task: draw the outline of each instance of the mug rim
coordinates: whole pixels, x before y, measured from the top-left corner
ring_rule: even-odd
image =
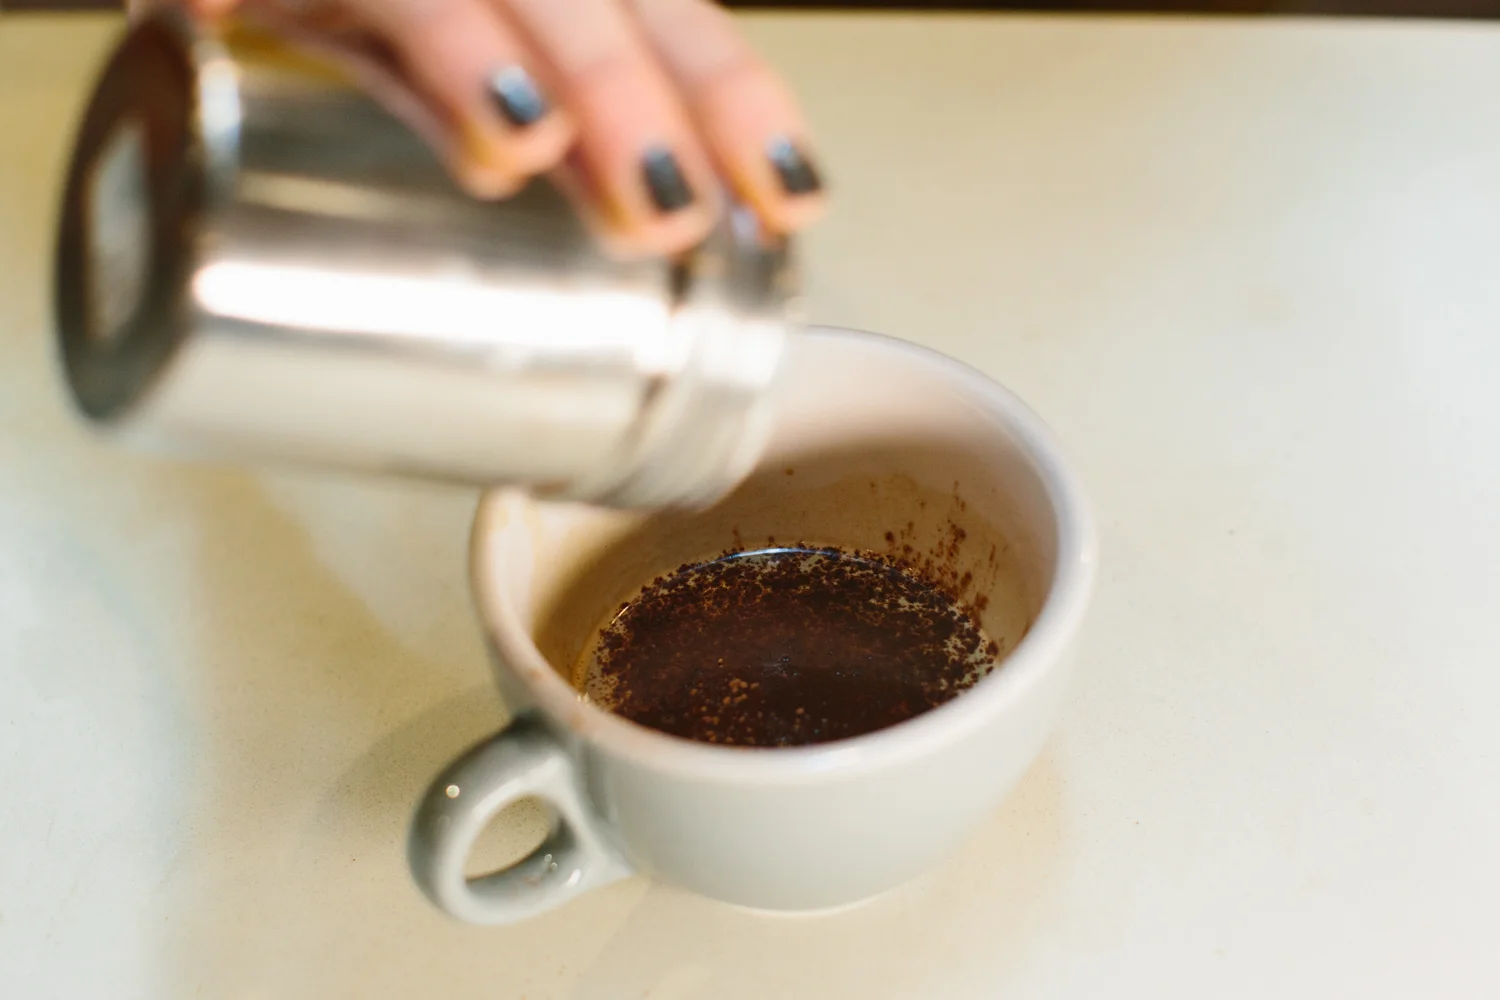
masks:
[[[777,784],[814,782],[829,776],[872,770],[925,755],[966,737],[1001,715],[1062,662],[1066,647],[1079,628],[1092,593],[1097,569],[1097,537],[1094,519],[1080,481],[1070,468],[1051,429],[1014,393],[972,366],[940,352],[889,335],[819,325],[802,334],[813,339],[868,342],[941,369],[1010,430],[1042,482],[1057,523],[1057,567],[1038,614],[1024,636],[996,668],[956,698],[896,724],[853,737],[827,743],[788,747],[739,747],[714,745],[658,732],[586,702],[541,653],[508,597],[503,575],[488,570],[497,562],[486,557],[507,534],[507,525],[524,523],[522,508],[549,504],[510,486],[487,491],[480,499],[469,540],[472,595],[487,639],[547,718],[580,740],[649,769],[703,780]]]

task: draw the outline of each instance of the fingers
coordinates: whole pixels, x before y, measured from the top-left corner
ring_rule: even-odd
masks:
[[[363,38],[378,58],[352,60],[366,86],[444,151],[459,181],[479,197],[503,197],[535,174],[548,173],[571,195],[611,249],[626,255],[674,253],[700,241],[715,221],[724,184],[774,232],[788,233],[807,224],[824,210],[822,179],[809,151],[806,124],[785,85],[751,49],[728,14],[708,0],[187,0],[201,15],[221,15],[238,6],[273,7],[290,23],[335,37],[337,49]]]
[[[450,120],[454,143],[453,168],[461,183],[480,197],[498,197],[516,190],[527,178],[550,168],[561,159],[576,135],[572,117],[550,92],[548,68],[532,57],[522,37],[484,0],[361,0],[348,8],[391,47],[403,66],[408,82],[445,111]]]
[[[706,0],[631,0],[640,25],[686,101],[698,132],[736,196],[755,211],[772,231],[789,232],[807,224],[823,212],[822,178],[810,154],[805,121],[784,83],[753,51],[728,12]]]
[[[720,198],[711,159],[698,138],[689,112],[635,23],[617,0],[499,0],[550,67],[564,101],[578,122],[578,150],[564,174],[564,185],[589,202],[590,213],[602,223],[602,234],[613,249],[624,254],[673,253],[702,240],[717,215]]]
[[[192,0],[189,6],[199,16],[211,19],[227,15],[241,4],[242,0]]]

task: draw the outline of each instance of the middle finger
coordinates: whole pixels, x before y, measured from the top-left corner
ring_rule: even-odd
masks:
[[[712,225],[718,206],[717,184],[712,165],[670,80],[618,0],[497,0],[550,64],[562,99],[578,122],[581,160],[589,182],[579,188],[593,193],[595,218],[602,218],[612,244],[628,253],[671,253],[700,241]]]

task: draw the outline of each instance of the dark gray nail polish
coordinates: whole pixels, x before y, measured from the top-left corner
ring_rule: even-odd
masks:
[[[493,73],[488,82],[489,93],[500,114],[513,126],[519,128],[531,125],[546,115],[549,109],[549,105],[528,72],[520,66],[512,65]]]
[[[815,193],[821,190],[823,185],[820,175],[811,161],[792,140],[780,136],[768,143],[766,151],[784,191],[793,196]]]
[[[658,210],[664,213],[674,212],[691,204],[695,198],[694,192],[682,172],[677,160],[670,150],[664,147],[652,147],[645,152],[642,158],[642,175],[652,201]]]

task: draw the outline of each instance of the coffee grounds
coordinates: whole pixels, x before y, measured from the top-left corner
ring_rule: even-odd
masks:
[[[856,736],[898,723],[952,699],[982,676],[1000,651],[979,626],[972,610],[890,558],[831,549],[783,548],[731,554],[709,562],[686,565],[653,581],[601,631],[583,684],[586,695],[629,720],[683,738],[717,744],[770,747],[819,743]]]

